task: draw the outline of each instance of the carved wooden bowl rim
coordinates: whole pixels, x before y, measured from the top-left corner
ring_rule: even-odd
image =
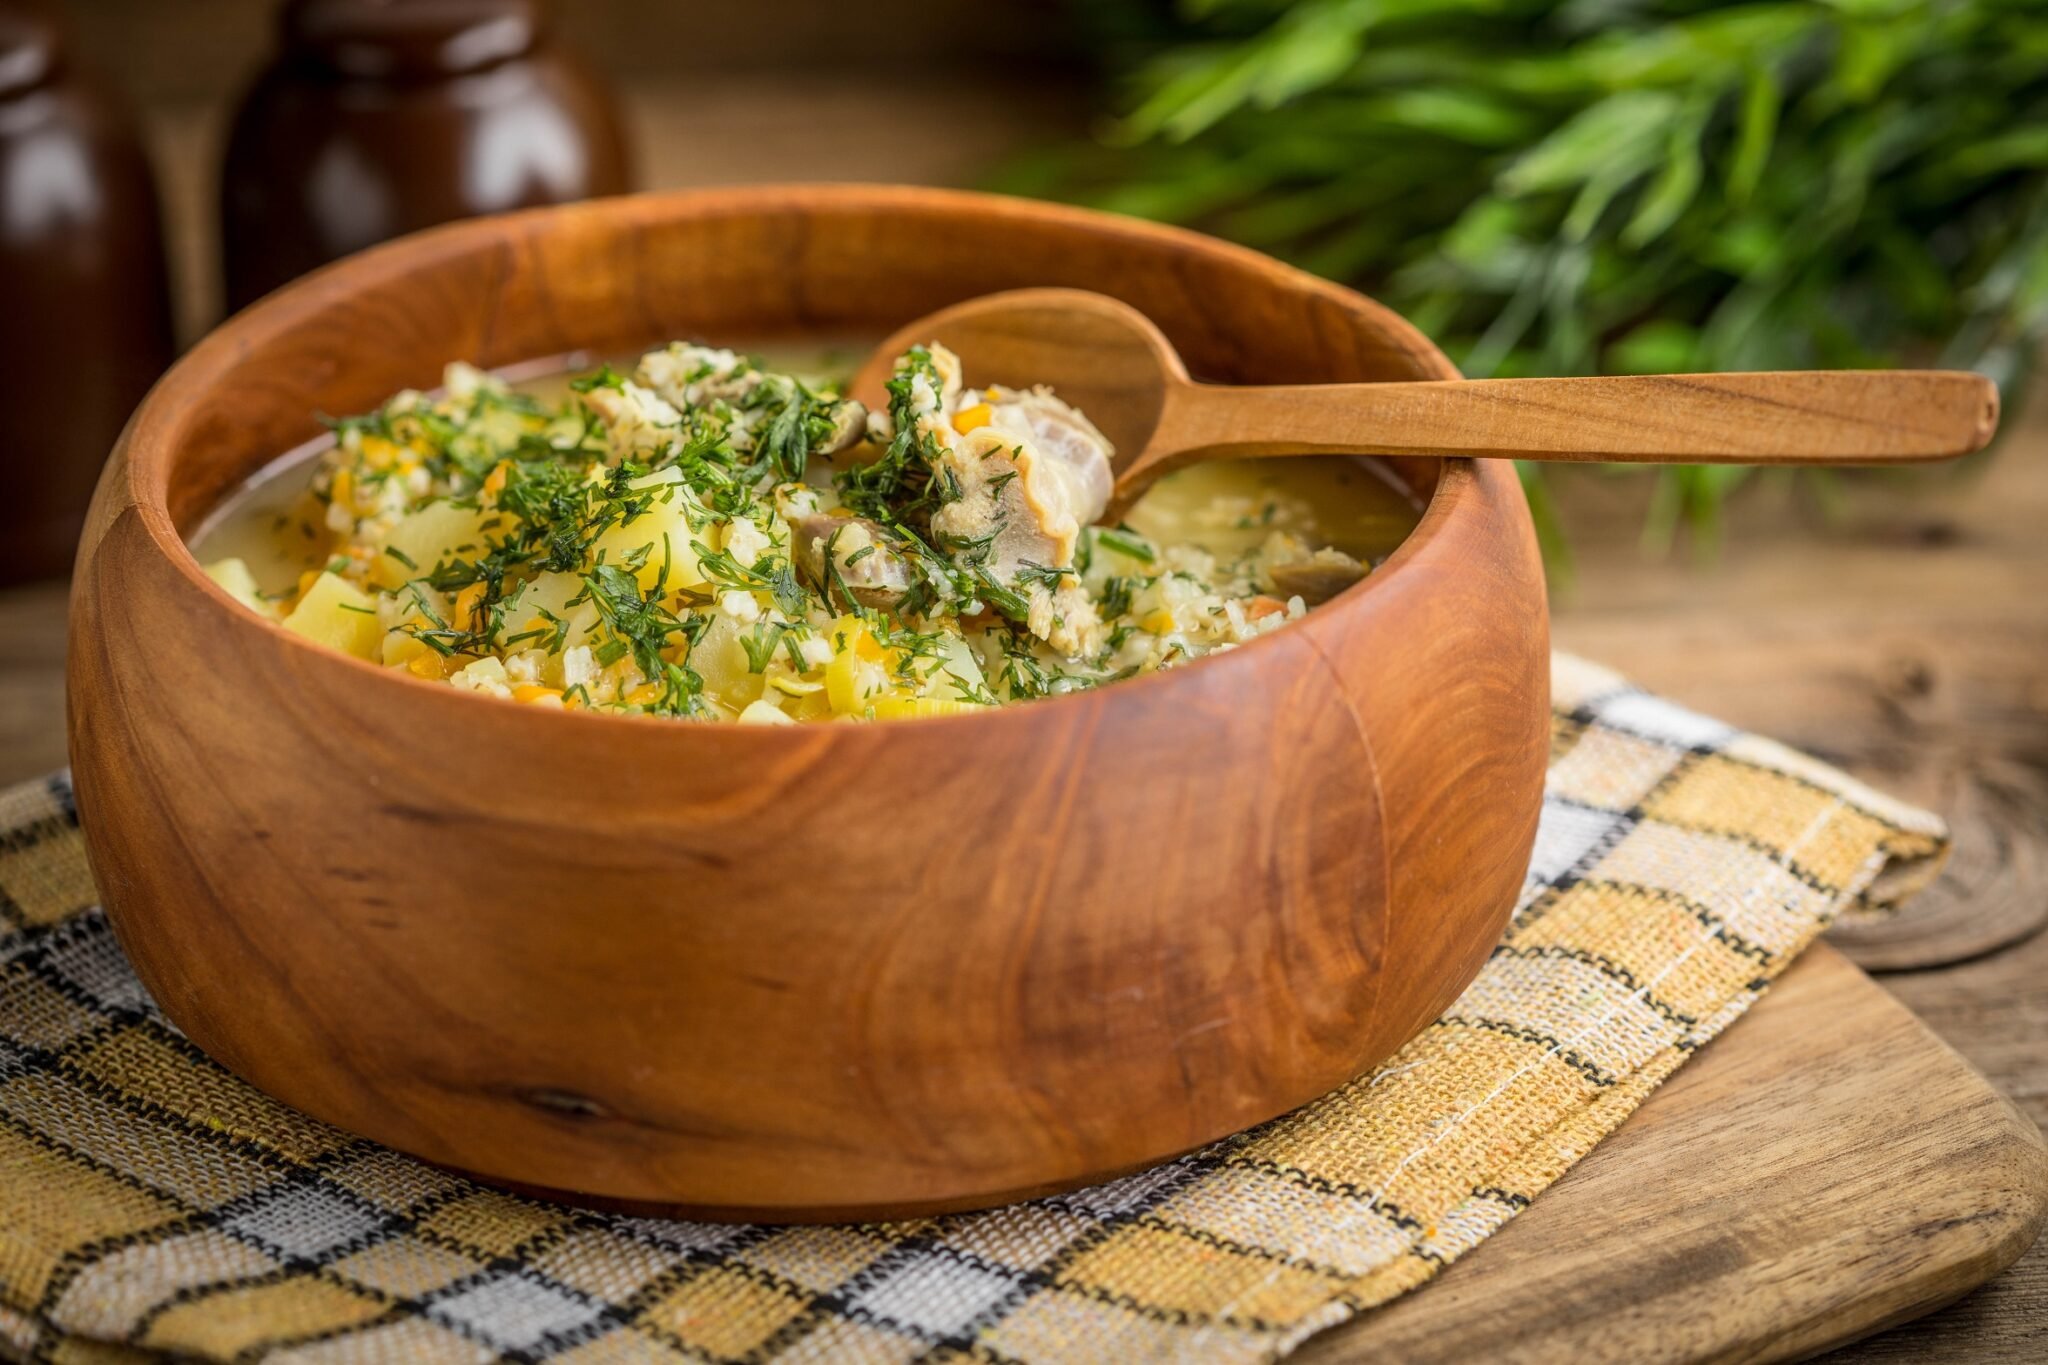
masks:
[[[177,361],[136,410],[125,436],[127,493],[157,551],[239,628],[267,632],[306,667],[354,669],[365,686],[390,688],[394,705],[447,694],[450,689],[317,644],[249,611],[206,575],[169,512],[169,492],[187,446],[186,418],[195,397],[213,388],[306,309],[336,307],[373,281],[416,272],[422,258],[445,260],[492,248],[509,224],[545,230],[550,221],[623,212],[661,221],[690,216],[765,214],[794,205],[917,209],[937,205],[985,215],[1015,217],[1132,237],[1169,251],[1199,253],[1269,277],[1280,289],[1319,295],[1354,314],[1362,313],[1425,372],[1416,378],[1456,378],[1458,370],[1413,324],[1368,296],[1205,234],[1086,209],[977,192],[891,186],[790,184],[641,194],[474,219],[409,235],[343,259],[275,292],[226,321]],[[1415,561],[1428,559],[1464,505],[1473,461],[1445,458],[1417,525],[1379,568],[1287,630],[1297,631],[1372,610],[1385,581]],[[1251,678],[1281,632],[1270,632],[1243,645],[1113,684],[1115,693],[1130,698],[1171,686],[1191,669],[1236,670]],[[515,708],[534,726],[651,725],[685,742],[701,728],[663,718],[594,711],[571,712],[476,696],[461,701]],[[882,728],[944,726],[970,733],[980,727],[1017,723],[1030,708],[1078,705],[1095,692],[1085,690],[970,714],[894,720]],[[747,727],[764,750],[801,743],[807,727]]]

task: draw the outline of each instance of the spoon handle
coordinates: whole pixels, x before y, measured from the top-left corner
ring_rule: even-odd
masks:
[[[1256,387],[1192,384],[1176,387],[1147,454],[1177,465],[1192,455],[1310,453],[1436,454],[1571,462],[1797,464],[1884,464],[1952,458],[1981,448],[1997,428],[1998,398],[1994,384],[1977,374],[1945,371],[1839,371],[1437,381]]]

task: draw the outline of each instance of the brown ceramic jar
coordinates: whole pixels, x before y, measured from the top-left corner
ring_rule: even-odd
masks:
[[[172,357],[172,327],[158,205],[149,166],[132,125],[119,103],[73,68],[58,30],[42,6],[23,0],[0,0],[0,490],[0,583],[59,576],[68,571],[84,514],[105,459],[133,407]]]
[[[223,183],[223,247],[228,307],[235,310],[301,273],[376,242],[452,219],[625,191],[631,178],[620,122],[606,91],[548,35],[544,0],[287,0],[281,14],[280,52],[246,97],[234,122]]]

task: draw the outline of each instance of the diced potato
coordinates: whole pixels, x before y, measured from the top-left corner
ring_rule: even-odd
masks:
[[[381,639],[379,660],[387,666],[400,667],[408,665],[416,658],[432,652],[430,647],[409,634],[394,630],[385,633]]]
[[[965,638],[948,634],[942,637],[943,658],[939,666],[933,669],[921,690],[922,697],[959,702],[968,696],[981,696],[986,686],[985,675],[972,647]]]
[[[448,621],[450,609],[446,596],[424,585],[416,585],[396,594],[379,600],[379,621],[385,631],[381,644],[381,659],[386,665],[408,664],[420,656],[433,653],[432,648],[419,640],[413,632],[403,628],[432,629],[434,622],[420,609],[422,597],[428,602],[441,621]]]
[[[782,704],[782,709],[794,719],[800,722],[811,722],[829,719],[833,714],[826,694],[822,689],[815,693],[789,699]]]
[[[688,663],[704,681],[706,691],[729,706],[739,709],[761,697],[765,686],[765,676],[751,672],[749,657],[740,639],[749,630],[721,612],[713,617],[710,625],[689,652]]]
[[[530,624],[537,619],[547,626],[543,611],[567,622],[569,627],[564,648],[587,643],[600,620],[595,604],[587,600],[571,608],[570,602],[585,592],[587,586],[581,574],[548,573],[539,575],[525,584],[508,604],[505,616],[507,635],[518,635],[532,628]]]
[[[615,525],[599,536],[592,547],[593,561],[600,553],[607,563],[619,564],[644,546],[649,549],[647,559],[636,575],[644,592],[652,588],[662,571],[665,554],[668,562],[667,588],[694,588],[706,583],[691,542],[705,538],[691,529],[686,515],[687,499],[678,493],[656,500],[648,510],[626,523]]]
[[[738,713],[737,721],[741,724],[772,725],[794,725],[794,720],[771,701],[762,699],[751,702]]]
[[[316,642],[370,661],[378,658],[383,632],[371,597],[335,574],[322,573],[283,622],[284,627]]]
[[[580,575],[568,573],[545,573],[536,576],[521,587],[512,603],[512,615],[530,611],[537,616],[541,608],[558,617],[566,617],[569,613],[568,603],[585,592],[587,585]]]
[[[979,704],[936,696],[905,697],[901,696],[883,696],[875,699],[871,704],[876,719],[889,719],[967,714],[987,709]]]
[[[275,618],[276,612],[274,604],[264,599],[257,581],[245,562],[239,558],[226,558],[203,567],[203,572],[237,600],[264,616]]]
[[[495,695],[510,696],[509,676],[502,660],[494,656],[484,656],[466,664],[448,676],[450,684],[459,688]]]
[[[672,465],[628,481],[628,488],[638,491],[681,485],[684,481],[681,467]]]
[[[388,590],[397,588],[407,580],[430,573],[439,562],[455,558],[474,560],[486,551],[486,534],[483,524],[492,514],[444,500],[427,504],[402,519],[391,529],[370,568],[373,583]]]

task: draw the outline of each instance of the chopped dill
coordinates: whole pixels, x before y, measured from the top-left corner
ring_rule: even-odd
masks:
[[[1095,530],[1094,536],[1097,543],[1127,557],[1149,564],[1156,561],[1156,551],[1147,540],[1124,527],[1102,527]]]
[[[495,656],[513,669],[473,671],[467,681],[529,700],[697,719],[800,720],[918,713],[1076,692],[1248,638],[1282,622],[1227,609],[1267,582],[1280,532],[1237,560],[1157,542],[1127,526],[1090,526],[1087,506],[1060,508],[1095,480],[1065,478],[1059,462],[1084,457],[1067,444],[1037,446],[1007,401],[964,442],[950,415],[965,410],[957,359],[919,346],[899,357],[883,411],[868,413],[831,384],[799,378],[730,352],[677,343],[620,370],[606,364],[571,381],[559,402],[512,389],[477,370],[451,366],[444,391],[400,394],[374,413],[322,420],[334,435],[311,485],[310,515],[265,513],[276,538],[303,544],[304,561],[370,594],[331,606],[396,622],[378,646],[383,662],[416,665],[424,649],[444,663],[414,670],[429,678]],[[1166,608],[1197,624],[1165,638],[1141,625]],[[289,589],[256,603],[282,617],[303,594]],[[1013,488],[1027,459],[1039,470],[1024,499]],[[1256,521],[1275,525],[1281,503],[1266,497]],[[858,648],[853,696],[841,660]]]

